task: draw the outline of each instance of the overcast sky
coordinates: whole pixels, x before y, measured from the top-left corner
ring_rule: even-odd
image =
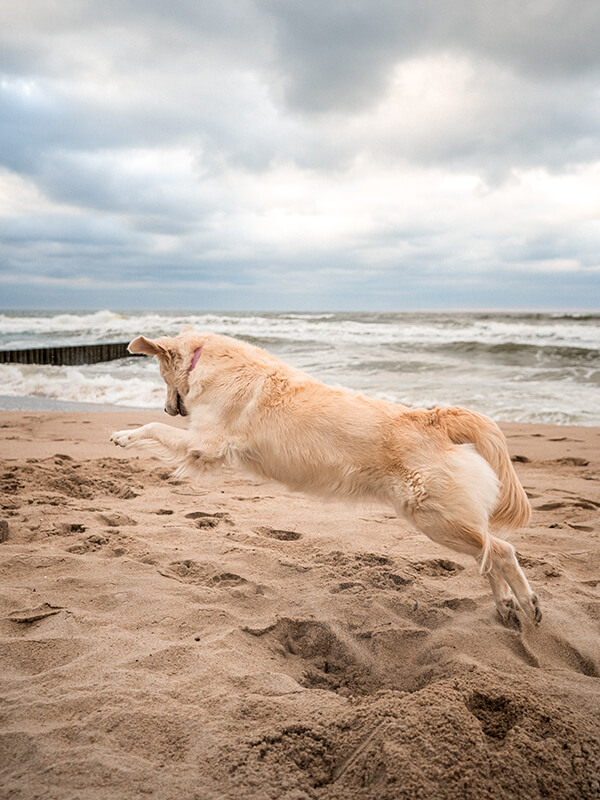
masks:
[[[0,307],[233,310],[397,310],[449,308],[587,309],[600,307],[600,3],[593,0],[175,0],[0,0]]]

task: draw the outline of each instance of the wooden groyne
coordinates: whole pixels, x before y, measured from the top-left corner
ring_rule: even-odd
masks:
[[[32,348],[17,350],[8,350],[0,351],[0,363],[10,363],[33,364],[64,366],[73,366],[91,364],[133,356],[127,350],[128,343],[116,343],[50,347],[44,348]]]

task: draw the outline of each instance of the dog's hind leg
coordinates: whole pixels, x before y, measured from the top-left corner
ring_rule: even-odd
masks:
[[[413,520],[420,530],[433,540],[455,551],[471,555],[481,565],[484,560],[483,569],[489,580],[498,612],[504,623],[513,627],[520,627],[516,604],[537,625],[541,620],[542,616],[537,597],[533,592],[517,560],[514,547],[501,539],[491,536],[483,526],[469,525],[462,524],[438,514],[420,510],[412,515]]]
[[[496,580],[496,585],[501,587],[502,583],[506,583],[512,591],[519,606],[530,619],[537,625],[542,620],[542,614],[537,597],[530,587],[529,583],[518,562],[514,547],[503,540],[493,536],[490,549],[491,573],[490,583],[494,592],[492,581]],[[500,615],[505,617],[496,602]]]
[[[493,564],[486,573],[492,592],[496,606],[497,611],[504,625],[508,627],[519,629],[521,628],[521,623],[517,612],[518,606],[508,584]]]

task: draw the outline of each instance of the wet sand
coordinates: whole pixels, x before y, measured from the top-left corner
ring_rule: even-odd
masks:
[[[503,424],[516,467],[535,509],[530,527],[510,537],[545,613],[540,628],[505,629],[497,618],[488,584],[470,559],[440,548],[380,506],[327,503],[225,469],[192,481],[176,481],[162,463],[140,452],[119,450],[108,442],[109,432],[166,417],[137,411],[118,413],[7,412],[0,425],[0,796],[20,799],[173,798],[260,800],[435,798],[598,798],[600,792],[600,428]]]

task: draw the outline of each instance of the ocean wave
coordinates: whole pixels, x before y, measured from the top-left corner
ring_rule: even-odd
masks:
[[[4,313],[0,314],[0,333],[60,332],[71,332],[83,329],[91,330],[95,328],[103,330],[108,326],[120,323],[126,318],[121,314],[107,310],[88,313],[37,314],[29,316],[25,314],[10,314]]]
[[[58,400],[96,404],[126,406],[153,409],[161,409],[164,405],[165,389],[159,375],[154,376],[129,374],[122,377],[111,373],[107,370],[95,370],[91,368],[60,367],[31,365],[8,365],[0,364],[0,384],[4,395],[15,397],[22,396],[43,397]]]
[[[571,366],[578,364],[591,364],[596,363],[600,369],[600,350],[594,348],[552,344],[533,344],[510,341],[494,344],[477,341],[460,341],[447,343],[434,348],[439,352],[449,352],[462,356],[489,358],[505,364],[511,364],[517,366],[531,366],[543,363],[551,363],[560,368],[566,363]]]
[[[232,335],[269,350],[285,360],[327,382],[413,406],[465,405],[500,419],[600,425],[597,390],[600,379],[600,315],[465,313],[318,313],[118,312],[106,310],[91,312],[0,314],[0,349],[129,341],[140,333],[152,337],[176,334],[185,323],[200,330]],[[0,365],[3,395],[45,397],[50,399],[161,409],[165,391],[154,359],[126,359],[78,368]]]
[[[182,313],[147,312],[125,313],[103,310],[86,313],[38,314],[0,314],[0,345],[14,346],[14,336],[32,346],[31,342],[41,336],[45,344],[94,343],[108,340],[124,340],[140,334],[151,336],[174,335],[185,324],[191,324],[201,330],[248,338],[267,345],[273,342],[318,342],[334,344],[361,344],[400,346],[404,344],[437,345],[459,340],[491,344],[565,345],[575,347],[597,347],[600,316],[546,315],[375,313],[308,313],[266,314]]]

